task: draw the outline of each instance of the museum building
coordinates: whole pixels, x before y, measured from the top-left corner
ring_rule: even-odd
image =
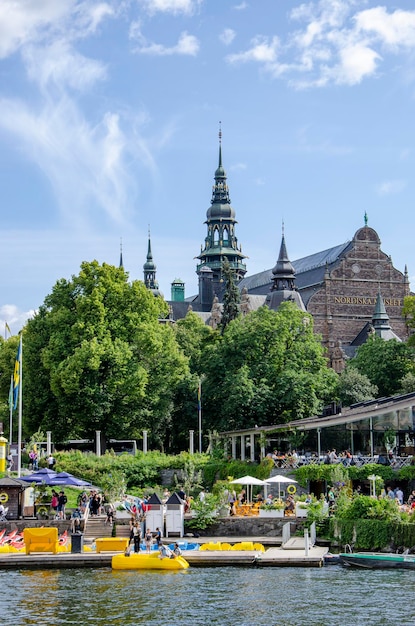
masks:
[[[402,312],[405,297],[411,295],[407,268],[402,272],[393,266],[391,257],[381,250],[381,241],[376,231],[368,225],[368,217],[364,215],[364,226],[357,230],[352,240],[292,262],[289,258],[283,231],[279,255],[274,268],[248,276],[244,255],[236,235],[236,214],[231,203],[226,173],[222,163],[221,131],[219,137],[219,163],[215,172],[211,203],[206,213],[206,236],[197,257],[198,294],[185,298],[185,284],[178,278],[171,284],[170,321],[183,318],[191,309],[214,328],[220,323],[224,290],[223,261],[227,259],[241,293],[240,313],[245,314],[264,305],[276,310],[283,301],[294,301],[298,307],[313,316],[315,332],[321,335],[323,345],[327,350],[331,365],[337,371],[342,371],[346,357],[352,357],[357,347],[365,342],[370,334],[374,333],[386,339],[394,338],[402,341],[408,339],[408,331]],[[147,259],[144,268],[144,282],[155,295],[159,294],[149,235]]]

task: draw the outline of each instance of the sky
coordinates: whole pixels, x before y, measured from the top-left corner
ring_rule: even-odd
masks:
[[[407,0],[106,0],[0,0],[0,184],[1,196],[0,259],[1,276],[0,325],[8,324],[14,334],[37,309],[59,279],[78,275],[83,260],[118,265],[121,241],[124,265],[131,279],[142,279],[149,229],[159,285],[167,300],[173,279],[185,281],[187,297],[197,292],[196,258],[206,235],[205,221],[218,161],[218,131],[221,123],[223,163],[238,224],[235,230],[250,274],[273,267],[279,252],[282,224],[291,261],[350,240],[368,215],[368,224],[379,233],[383,249],[402,272],[407,264],[413,288],[415,273],[414,237],[415,147],[415,5]]]

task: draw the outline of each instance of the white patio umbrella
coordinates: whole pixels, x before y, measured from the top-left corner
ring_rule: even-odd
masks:
[[[267,482],[248,475],[246,476],[230,481],[232,485],[233,484],[238,484],[242,485],[247,486],[247,501],[250,502],[252,501],[252,486],[266,486]],[[249,498],[249,486],[251,486],[251,498]]]
[[[267,485],[268,484],[273,483],[277,483],[278,485],[278,498],[280,498],[280,484],[283,483],[298,483],[295,480],[282,475],[276,475],[266,480]]]

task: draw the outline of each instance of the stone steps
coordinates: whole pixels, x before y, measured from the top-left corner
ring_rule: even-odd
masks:
[[[84,532],[84,538],[87,540],[91,540],[97,538],[108,537],[112,537],[112,525],[105,522],[106,518],[106,514],[102,516],[94,517],[89,517],[87,521],[86,528]]]

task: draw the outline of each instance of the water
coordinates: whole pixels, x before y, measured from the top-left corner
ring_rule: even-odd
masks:
[[[414,571],[362,571],[330,566],[323,568],[192,568],[177,572],[113,571],[109,569],[40,570],[0,571],[0,614],[5,624],[56,626],[74,624],[133,625],[138,624],[171,626],[180,624],[184,626],[212,625],[229,626],[334,626],[346,624],[359,625],[415,625],[414,595],[415,575]]]

